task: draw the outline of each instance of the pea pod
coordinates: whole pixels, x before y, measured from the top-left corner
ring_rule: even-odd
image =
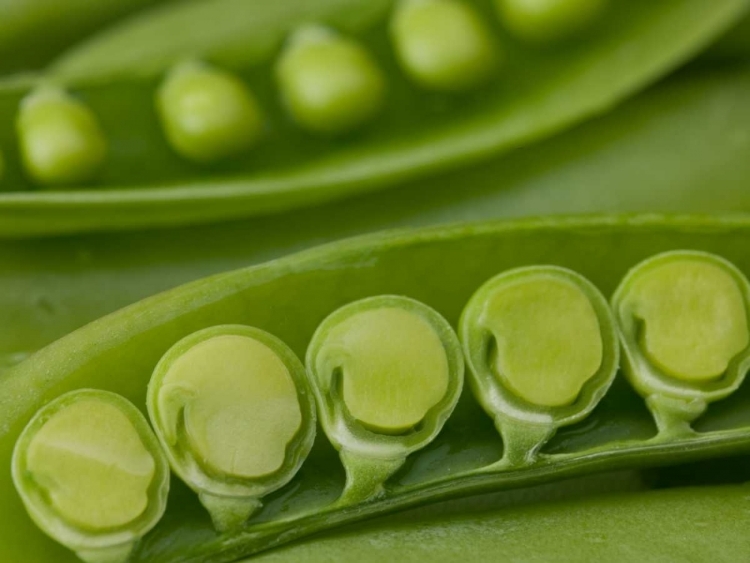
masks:
[[[459,516],[435,516],[418,520],[380,521],[361,528],[329,535],[253,558],[247,562],[274,563],[302,560],[311,563],[352,560],[370,563],[392,560],[414,563],[428,560],[437,563],[452,563],[459,558],[469,561],[492,560],[500,553],[510,561],[557,561],[563,563],[600,560],[612,563],[629,563],[633,561],[739,561],[746,558],[749,550],[742,519],[733,517],[748,510],[747,486],[725,485],[609,495],[596,498],[511,508],[495,508],[478,513]],[[685,530],[710,522],[701,533],[686,534]]]
[[[747,0],[723,0],[708,5],[701,0],[613,3],[590,32],[566,46],[544,51],[503,37],[502,25],[493,8],[478,1],[461,3],[477,13],[494,40],[505,44],[504,65],[462,95],[437,92],[416,84],[405,72],[390,37],[389,24],[395,13],[392,1],[336,0],[312,3],[290,0],[273,4],[218,0],[175,4],[108,31],[51,67],[46,77],[63,85],[87,104],[100,121],[111,148],[94,187],[71,184],[62,191],[38,190],[27,180],[20,164],[13,131],[0,131],[0,146],[7,156],[0,204],[0,222],[9,233],[49,233],[202,222],[287,210],[381,188],[502,152],[548,136],[613,105],[691,56],[743,15]],[[169,142],[153,112],[154,96],[163,75],[186,57],[197,57],[241,78],[257,98],[269,130],[244,154],[204,167],[182,157]],[[337,131],[355,124],[363,126],[342,139],[316,135],[320,120],[300,119],[301,111],[288,112],[290,94],[282,95],[272,69],[280,59],[281,44],[304,22],[322,25],[368,54],[385,78],[383,103],[367,96],[378,88],[362,87],[351,105],[330,105],[336,112],[323,112],[325,123]],[[0,86],[0,116],[11,119],[28,86],[17,80]],[[365,71],[361,84],[375,84],[375,71]],[[204,21],[216,22],[207,31]],[[625,45],[629,56],[620,56]]]
[[[0,460],[6,461],[23,426],[41,404],[63,392],[85,386],[111,390],[143,405],[149,376],[163,354],[179,339],[216,324],[241,323],[276,334],[299,355],[307,348],[317,327],[331,312],[356,300],[381,295],[406,295],[438,311],[452,326],[476,289],[497,273],[523,266],[551,263],[580,273],[605,294],[611,294],[629,270],[641,260],[667,250],[687,249],[718,254],[744,272],[750,271],[746,250],[750,237],[750,224],[745,218],[663,218],[652,216],[528,220],[515,223],[488,223],[374,236],[324,247],[251,268],[214,276],[145,300],[72,333],[7,371],[0,382],[1,419]],[[176,487],[163,521],[146,537],[132,556],[134,561],[229,561],[307,534],[395,510],[464,494],[518,487],[608,469],[660,465],[750,450],[747,394],[742,386],[727,398],[710,405],[703,416],[692,424],[695,433],[661,439],[646,404],[625,381],[619,378],[585,419],[558,432],[540,451],[535,462],[491,467],[502,457],[504,444],[489,418],[469,391],[464,393],[438,436],[424,448],[411,454],[377,496],[337,503],[347,480],[338,455],[327,440],[318,440],[296,477],[287,486],[268,496],[262,509],[246,526],[218,536],[194,493]],[[1,530],[0,555],[13,559],[21,553],[40,561],[65,561],[65,552],[48,543],[26,518],[17,518]],[[10,513],[22,509],[9,482],[0,480],[0,499]],[[461,268],[445,268],[460,262]]]
[[[326,241],[390,227],[438,224],[459,219],[485,219],[531,215],[605,211],[692,212],[750,211],[750,193],[745,186],[750,170],[745,139],[750,138],[750,74],[744,65],[729,65],[718,71],[685,72],[639,96],[608,115],[558,137],[500,159],[443,176],[432,177],[405,188],[302,212],[210,227],[113,234],[101,233],[53,239],[0,240],[0,326],[13,326],[13,331],[0,331],[0,371],[53,340],[101,316],[154,293],[218,271],[242,267]]]

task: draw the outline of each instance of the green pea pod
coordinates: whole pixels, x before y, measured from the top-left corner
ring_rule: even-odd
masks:
[[[383,561],[453,563],[458,560],[475,561],[495,561],[500,553],[507,561],[555,561],[559,563],[579,563],[583,561],[606,561],[610,563],[629,563],[637,561],[742,561],[747,557],[748,549],[743,518],[733,517],[748,511],[748,486],[726,485],[609,495],[596,498],[509,508],[505,507],[462,516],[435,516],[417,520],[380,521],[347,531],[329,535],[252,558],[245,563],[284,563],[292,561],[319,563],[334,561],[357,561],[363,563],[379,563]],[[684,533],[695,528],[701,529],[700,533]]]
[[[435,51],[430,68],[416,68],[406,35],[413,40],[426,29],[418,19],[395,25],[404,7],[388,0],[327,0],[315,3],[290,0],[271,4],[236,0],[203,1],[168,5],[108,31],[51,67],[46,78],[56,81],[86,102],[101,123],[111,148],[94,187],[73,183],[56,192],[28,180],[16,150],[15,132],[0,129],[0,147],[6,154],[6,171],[0,196],[0,225],[10,236],[195,223],[278,212],[379,189],[494,155],[539,140],[609,108],[695,54],[745,13],[748,0],[720,0],[708,4],[702,0],[613,2],[587,33],[550,51],[503,37],[503,25],[494,10],[478,0],[461,2],[474,16],[435,18],[447,25],[461,25],[462,43],[470,47],[460,73],[447,57],[457,53],[425,34],[420,43]],[[254,144],[242,145],[242,154],[215,162],[209,153],[187,160],[153,113],[158,80],[186,58],[199,58],[243,81],[257,99],[266,129]],[[306,56],[288,72],[273,71],[289,55],[285,41],[304,23],[327,27],[346,47],[337,50],[335,66]],[[17,80],[0,85],[0,123],[10,122],[29,86]],[[299,86],[324,83],[317,79],[325,68],[336,68],[340,79],[326,84],[325,101],[308,97],[317,89]],[[434,89],[413,78],[424,71],[451,84]],[[428,15],[456,0],[427,0]],[[221,107],[199,112],[217,120]],[[492,41],[498,43],[498,55],[489,55]],[[486,61],[496,57],[505,61],[497,66]],[[245,138],[241,133],[230,131],[229,138]]]
[[[618,323],[626,358],[625,373],[653,412],[662,438],[693,432],[690,424],[705,412],[708,402],[724,399],[740,386],[750,365],[750,284],[742,272],[722,258],[707,253],[682,251],[665,253],[651,258],[635,267],[625,278],[613,297],[612,304]]]
[[[534,220],[469,225],[378,235],[322,247],[265,264],[208,278],[142,301],[74,332],[6,371],[0,382],[0,462],[9,465],[11,452],[20,432],[39,407],[60,394],[83,386],[114,391],[142,406],[153,369],[174,342],[201,329],[228,323],[249,325],[276,334],[299,356],[309,345],[320,321],[341,307],[361,299],[383,295],[405,295],[435,310],[454,327],[464,306],[480,286],[499,271],[550,262],[581,274],[605,295],[613,292],[630,268],[642,260],[668,250],[688,249],[719,254],[743,272],[750,271],[750,222],[744,218],[670,218],[650,216]],[[535,462],[498,465],[505,446],[486,413],[470,392],[464,392],[450,417],[431,443],[409,455],[401,468],[383,483],[378,495],[342,499],[347,477],[336,449],[321,435],[298,473],[286,486],[265,497],[262,509],[245,525],[218,536],[197,495],[183,487],[175,487],[164,519],[144,538],[131,556],[132,561],[231,561],[319,531],[408,507],[473,493],[516,488],[605,470],[663,465],[750,451],[750,423],[747,392],[741,387],[728,398],[711,404],[693,426],[695,432],[658,440],[659,431],[644,400],[622,379],[616,379],[594,410],[583,421],[561,428],[543,447]],[[9,479],[0,477],[0,501],[11,517],[0,530],[0,559],[66,562],[67,553],[47,540],[26,517]],[[354,414],[377,428],[385,424],[355,408]],[[401,430],[406,423],[385,421]]]
[[[53,0],[1,0],[0,5],[0,72],[4,73],[22,71],[39,68],[46,64],[64,49],[88,36],[102,26],[130,13],[151,6],[162,0],[68,0],[63,3]]]
[[[472,296],[462,314],[460,333],[470,371],[473,390],[485,410],[493,419],[503,438],[504,454],[500,464],[514,466],[535,462],[539,450],[561,426],[573,424],[588,416],[610,387],[619,366],[619,351],[613,318],[606,300],[596,288],[583,277],[567,269],[549,266],[532,266],[502,273],[488,281]]]

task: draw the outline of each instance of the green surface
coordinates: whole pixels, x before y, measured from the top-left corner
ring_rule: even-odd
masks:
[[[0,130],[0,148],[6,152],[6,171],[0,196],[0,224],[4,235],[117,229],[214,221],[292,209],[396,185],[401,182],[474,162],[546,137],[608,109],[690,58],[744,15],[748,0],[670,0],[659,3],[641,0],[613,5],[591,33],[561,48],[544,52],[507,40],[504,69],[483,87],[465,96],[434,96],[413,85],[398,66],[388,36],[389,0],[326,0],[313,3],[291,0],[272,4],[231,0],[173,3],[107,31],[51,69],[50,73],[84,99],[100,119],[112,148],[94,190],[71,188],[62,192],[33,190],[21,172],[13,130]],[[292,122],[284,110],[271,68],[284,38],[301,23],[311,21],[332,27],[370,51],[386,76],[388,95],[383,109],[367,127],[341,140],[312,137]],[[153,110],[153,96],[161,73],[186,56],[198,56],[229,70],[237,70],[256,95],[267,119],[268,133],[249,155],[206,168],[195,165],[176,155],[162,134]],[[0,85],[0,123],[11,119],[28,84],[19,79]],[[471,2],[501,37],[500,25],[489,2]]]

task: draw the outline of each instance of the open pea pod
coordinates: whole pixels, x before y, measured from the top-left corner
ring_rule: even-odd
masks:
[[[314,213],[302,209],[288,214],[219,225],[130,233],[102,233],[42,239],[1,240],[0,249],[0,326],[13,326],[13,330],[0,331],[0,371],[48,343],[97,318],[157,292],[217,272],[246,266],[326,241],[396,226],[422,226],[458,220],[473,220],[545,214],[607,212],[711,212],[750,211],[750,193],[745,182],[750,173],[746,139],[750,138],[750,74],[746,65],[726,65],[719,70],[683,72],[626,102],[614,111],[570,131],[501,158],[415,182],[401,190],[391,190],[316,208]]]
[[[172,345],[197,331],[220,325],[248,325],[275,335],[300,357],[309,349],[307,372],[317,398],[326,393],[318,407],[338,407],[347,426],[377,435],[349,439],[359,453],[390,453],[396,445],[418,440],[396,472],[379,472],[383,464],[369,463],[366,473],[378,475],[374,494],[347,496],[345,468],[336,450],[342,443],[326,437],[341,436],[341,419],[331,418],[290,484],[264,496],[262,508],[246,523],[219,534],[193,491],[174,482],[164,519],[133,549],[132,561],[230,561],[308,534],[383,513],[466,494],[519,487],[607,469],[662,465],[750,450],[750,423],[747,385],[741,385],[692,422],[692,431],[663,438],[646,403],[624,378],[616,378],[609,388],[609,326],[597,312],[598,292],[610,296],[632,266],[659,253],[683,249],[710,253],[734,264],[739,272],[750,272],[746,249],[750,239],[748,218],[671,218],[651,216],[532,220],[468,225],[380,235],[330,245],[250,268],[213,276],[139,302],[70,334],[7,371],[0,382],[0,463],[10,463],[10,454],[23,427],[40,407],[64,392],[87,386],[116,392],[143,407],[151,374]],[[475,292],[492,277],[516,268],[543,265],[574,271],[572,290],[581,291],[576,326],[599,326],[581,336],[586,346],[601,347],[601,363],[606,377],[591,376],[595,362],[576,363],[564,378],[566,357],[548,353],[570,341],[564,330],[545,334],[548,361],[533,375],[563,388],[554,401],[536,395],[539,385],[523,389],[517,368],[512,370],[509,390],[520,400],[551,409],[570,401],[571,372],[577,385],[593,383],[602,393],[583,391],[577,396],[593,397],[591,410],[543,439],[532,460],[514,457],[499,465],[506,445],[480,404],[488,399],[485,391],[466,388],[454,409],[451,397],[452,359],[456,353],[450,331]],[[30,557],[37,561],[72,561],[72,554],[44,538],[24,513],[8,478],[0,480],[0,501],[12,515],[0,532],[0,554],[5,558]],[[405,383],[429,378],[428,394],[404,402],[398,393],[367,394],[369,376],[388,384],[391,373],[402,373]],[[515,343],[539,336],[541,329],[511,322],[494,329]],[[555,312],[571,313],[553,299],[545,301],[542,317],[562,325]],[[341,312],[359,302],[353,313],[375,311],[379,321],[371,324]],[[444,425],[438,434],[425,433],[437,420]],[[421,345],[403,347],[404,335]],[[385,295],[406,296],[378,302]],[[370,401],[375,399],[383,410],[374,409]],[[736,305],[747,312],[745,299]],[[595,311],[586,313],[586,300]],[[368,356],[378,361],[361,363]]]
[[[671,0],[667,2],[601,2],[602,8],[582,29],[565,17],[555,23],[573,34],[564,40],[540,42],[510,25],[506,11],[481,0],[329,0],[314,3],[289,0],[275,3],[217,0],[165,6],[107,31],[63,57],[43,77],[85,104],[99,124],[108,149],[89,159],[90,153],[72,155],[88,164],[73,180],[58,171],[57,162],[67,163],[70,145],[55,141],[73,134],[84,148],[93,136],[65,115],[47,116],[43,124],[60,134],[38,136],[40,144],[22,142],[22,159],[14,124],[20,102],[35,86],[19,79],[0,86],[1,148],[6,154],[0,201],[0,225],[6,235],[54,233],[201,222],[286,210],[394,185],[407,179],[453,167],[538,140],[612,106],[694,54],[744,14],[747,0]],[[463,48],[445,50],[445,36],[459,37]],[[186,58],[201,59],[198,66],[183,66]],[[318,80],[335,71],[337,79]]]

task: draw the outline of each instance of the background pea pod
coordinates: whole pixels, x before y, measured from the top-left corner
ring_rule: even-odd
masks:
[[[750,211],[750,196],[745,179],[750,175],[750,105],[750,73],[743,63],[716,70],[690,69],[624,104],[619,109],[552,139],[489,162],[414,183],[407,187],[316,208],[314,213],[304,210],[273,217],[206,227],[132,233],[79,235],[50,239],[0,240],[0,325],[14,328],[0,332],[0,355],[3,367],[18,361],[26,355],[86,323],[151,294],[212,273],[242,267],[322,242],[384,228],[542,214],[625,211],[692,212]]]
[[[7,372],[0,382],[0,463],[8,458],[18,433],[37,408],[60,393],[83,386],[103,388],[120,393],[137,404],[143,404],[147,382],[157,361],[174,342],[194,331],[218,323],[246,323],[274,333],[301,355],[320,321],[337,307],[359,298],[387,293],[411,296],[436,309],[454,325],[473,290],[497,272],[524,265],[547,263],[567,267],[584,275],[605,294],[611,294],[628,269],[646,257],[666,250],[684,248],[713,252],[733,262],[743,272],[750,271],[746,250],[750,237],[750,224],[746,218],[662,218],[653,216],[609,217],[582,219],[551,219],[477,225],[378,235],[321,248],[248,269],[217,275],[148,299],[98,321],[63,338]],[[713,406],[694,425],[697,435],[670,441],[650,442],[657,429],[644,403],[622,379],[616,381],[599,406],[582,423],[563,429],[543,448],[544,460],[522,469],[481,473],[481,469],[499,458],[503,447],[490,419],[466,393],[434,443],[409,458],[404,468],[385,484],[386,496],[369,503],[330,508],[344,485],[343,469],[328,442],[319,439],[292,485],[270,496],[254,524],[235,534],[217,536],[193,493],[175,485],[165,518],[140,546],[134,560],[163,561],[226,561],[318,530],[385,512],[455,495],[526,485],[604,469],[656,465],[750,450],[747,385]],[[11,518],[1,532],[3,556],[12,558],[21,553],[39,560],[66,561],[58,547],[44,541],[26,518]],[[0,480],[0,499],[12,514],[22,509],[7,480]]]
[[[701,0],[615,2],[587,34],[559,49],[530,48],[503,36],[493,8],[478,0],[475,6],[507,47],[506,65],[489,84],[461,98],[427,94],[410,84],[396,64],[385,29],[392,3],[333,0],[311,4],[291,1],[274,4],[216,0],[164,6],[108,31],[51,66],[46,77],[73,89],[96,113],[110,142],[110,153],[92,187],[58,192],[32,190],[21,169],[13,131],[0,131],[0,145],[7,154],[3,186],[10,193],[0,195],[0,223],[6,235],[54,233],[201,222],[285,210],[397,184],[414,177],[472,161],[537,140],[612,106],[700,50],[745,13],[746,0],[724,0],[707,4]],[[269,67],[281,41],[300,19],[317,20],[359,40],[373,52],[386,75],[390,91],[380,118],[345,142],[311,137],[285,118]],[[243,76],[255,92],[271,123],[267,138],[245,157],[206,169],[187,163],[170,149],[154,115],[153,98],[161,71],[184,56],[201,56],[222,67],[248,69]],[[0,114],[9,123],[29,85],[18,79],[0,86]],[[216,24],[207,31],[204,23],[209,15]],[[262,33],[239,25],[251,21]]]

